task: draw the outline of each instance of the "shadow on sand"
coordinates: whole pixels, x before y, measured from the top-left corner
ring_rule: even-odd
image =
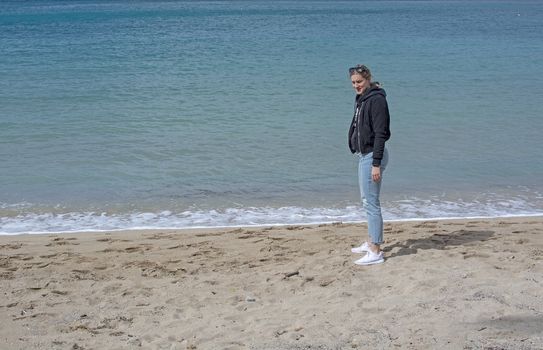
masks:
[[[395,250],[393,249],[400,248],[397,252],[391,254],[390,257],[401,256],[403,255],[416,254],[419,249],[435,249],[442,250],[448,247],[465,245],[476,242],[481,242],[490,239],[494,232],[495,231],[482,231],[460,230],[449,233],[441,234],[437,233],[427,238],[415,239],[409,239],[404,242],[399,242],[389,246],[384,247],[383,251],[388,252]]]
[[[507,315],[496,318],[497,319],[482,320],[479,326],[482,326],[481,329],[487,329],[485,328],[517,333],[515,334],[536,335],[542,336],[543,332],[543,314],[535,315]]]

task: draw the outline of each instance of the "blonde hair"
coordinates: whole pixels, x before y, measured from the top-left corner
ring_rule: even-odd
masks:
[[[372,77],[370,69],[367,66],[359,64],[354,67],[350,68],[349,67],[349,72],[350,76],[357,74],[362,76],[363,78],[371,81],[371,77]]]

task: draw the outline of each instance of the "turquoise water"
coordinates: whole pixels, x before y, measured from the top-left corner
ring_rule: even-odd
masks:
[[[382,195],[385,219],[543,214],[542,110],[540,104],[543,90],[543,7],[540,2],[493,1],[159,1],[43,1],[2,1],[0,7],[0,233],[102,230],[142,227],[183,227],[354,221],[365,220],[358,194],[355,159],[348,151],[346,135],[352,114],[353,95],[346,68],[365,62],[387,91],[391,115],[390,163],[385,176]]]

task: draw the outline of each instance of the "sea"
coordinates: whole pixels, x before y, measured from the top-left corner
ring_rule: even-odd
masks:
[[[543,215],[543,3],[539,1],[269,1],[259,0],[229,1],[1,0],[0,5],[0,234],[102,231],[114,230],[279,225],[366,221],[357,182],[357,157],[350,154],[346,136],[353,113],[354,96],[347,68],[365,63],[386,91],[391,117],[390,160],[382,181],[381,202],[385,221],[449,218],[471,218]]]

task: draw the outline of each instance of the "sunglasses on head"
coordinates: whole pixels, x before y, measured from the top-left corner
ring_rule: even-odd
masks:
[[[368,73],[369,71],[369,69],[367,67],[363,66],[357,66],[355,67],[349,68],[349,73],[352,74],[356,72],[357,73]]]

